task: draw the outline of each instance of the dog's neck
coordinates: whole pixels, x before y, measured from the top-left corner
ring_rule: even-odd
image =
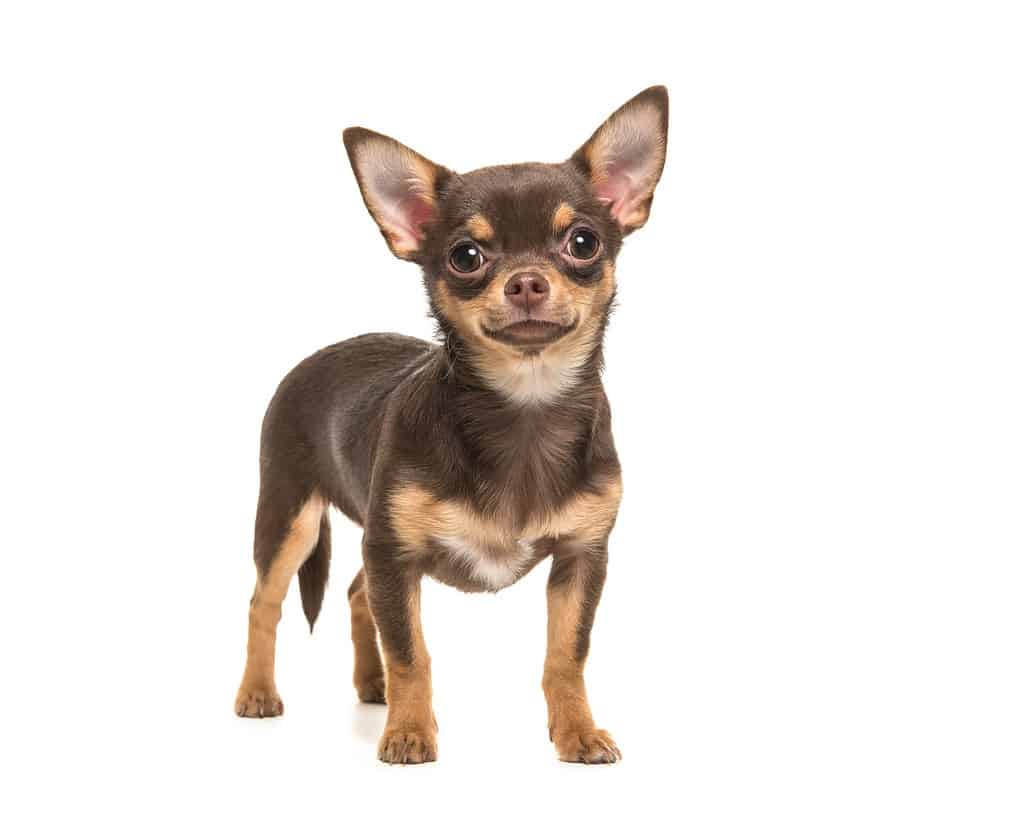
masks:
[[[533,417],[548,414],[558,415],[557,410],[562,405],[571,407],[579,421],[584,421],[599,397],[603,395],[600,375],[603,364],[602,340],[598,339],[592,348],[582,355],[569,357],[556,351],[544,351],[534,355],[511,356],[498,367],[487,361],[452,334],[442,336],[444,380],[462,396],[470,399],[477,409],[486,408],[502,416],[519,415]]]
[[[595,427],[606,403],[600,378],[601,352],[599,343],[575,373],[571,386],[545,400],[523,401],[502,393],[481,374],[471,354],[457,343],[445,343],[439,353],[436,372],[442,394],[439,408],[445,417],[437,422],[448,424],[461,444],[449,457],[463,466],[479,506],[521,521],[536,513],[537,509],[551,509],[570,495],[585,472]]]

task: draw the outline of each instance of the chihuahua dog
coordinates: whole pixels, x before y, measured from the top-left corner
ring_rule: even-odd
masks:
[[[328,510],[332,505],[363,528],[362,566],[349,589],[356,694],[364,702],[387,703],[387,719],[377,756],[387,763],[420,763],[437,759],[436,724],[432,706],[431,663],[420,622],[420,582],[425,574],[466,591],[499,591],[550,556],[547,645],[542,684],[548,707],[549,735],[562,761],[616,763],[622,755],[609,734],[595,726],[582,677],[594,618],[605,580],[608,546],[622,491],[607,399],[601,381],[603,337],[616,292],[616,259],[624,236],[646,223],[666,156],[668,99],[665,87],[648,88],[621,107],[565,163],[494,166],[461,174],[434,163],[394,140],[363,128],[346,129],[343,138],[363,199],[394,255],[420,265],[440,344],[394,334],[368,334],[330,346],[300,363],[278,387],[263,420],[254,552],[258,578],[249,611],[247,662],[234,710],[241,717],[272,717],[284,713],[274,678],[275,637],[283,599],[296,572],[304,611],[311,629],[322,606],[331,552]]]

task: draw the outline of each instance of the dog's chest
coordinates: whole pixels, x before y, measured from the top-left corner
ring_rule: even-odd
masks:
[[[497,591],[514,583],[534,561],[533,557],[541,557],[536,553],[537,543],[525,537],[510,538],[496,543],[480,542],[470,529],[454,534],[441,535],[436,538],[441,558],[457,571],[465,572],[473,585],[479,585],[489,590]]]
[[[467,588],[496,591],[511,585],[548,553],[548,540],[552,533],[549,524],[538,516],[522,525],[516,525],[510,520],[497,515],[484,515],[468,503],[442,502],[437,510],[437,526],[431,534],[435,567],[442,579]]]
[[[518,523],[501,513],[486,515],[468,501],[437,498],[420,486],[408,484],[396,490],[391,497],[391,524],[400,541],[402,551],[408,558],[425,560],[438,579],[464,588],[496,591],[513,583],[548,554],[554,543],[581,546],[598,541],[610,530],[617,507],[620,485],[616,477],[600,491],[579,493],[555,509],[539,511]]]

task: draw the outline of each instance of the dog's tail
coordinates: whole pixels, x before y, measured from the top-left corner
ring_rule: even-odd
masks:
[[[303,609],[311,632],[320,612],[328,579],[331,553],[331,533],[328,513],[325,509],[321,521],[318,543],[298,571],[299,586]]]

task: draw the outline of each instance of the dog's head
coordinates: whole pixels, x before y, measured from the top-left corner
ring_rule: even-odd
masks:
[[[395,255],[421,265],[433,309],[442,333],[491,387],[516,402],[549,400],[571,388],[585,367],[598,353],[615,292],[615,262],[623,236],[645,224],[665,159],[668,116],[667,91],[659,86],[645,90],[616,111],[569,160],[559,164],[531,163],[490,167],[460,175],[434,163],[390,138],[359,127],[345,130],[344,141],[366,205]]]

